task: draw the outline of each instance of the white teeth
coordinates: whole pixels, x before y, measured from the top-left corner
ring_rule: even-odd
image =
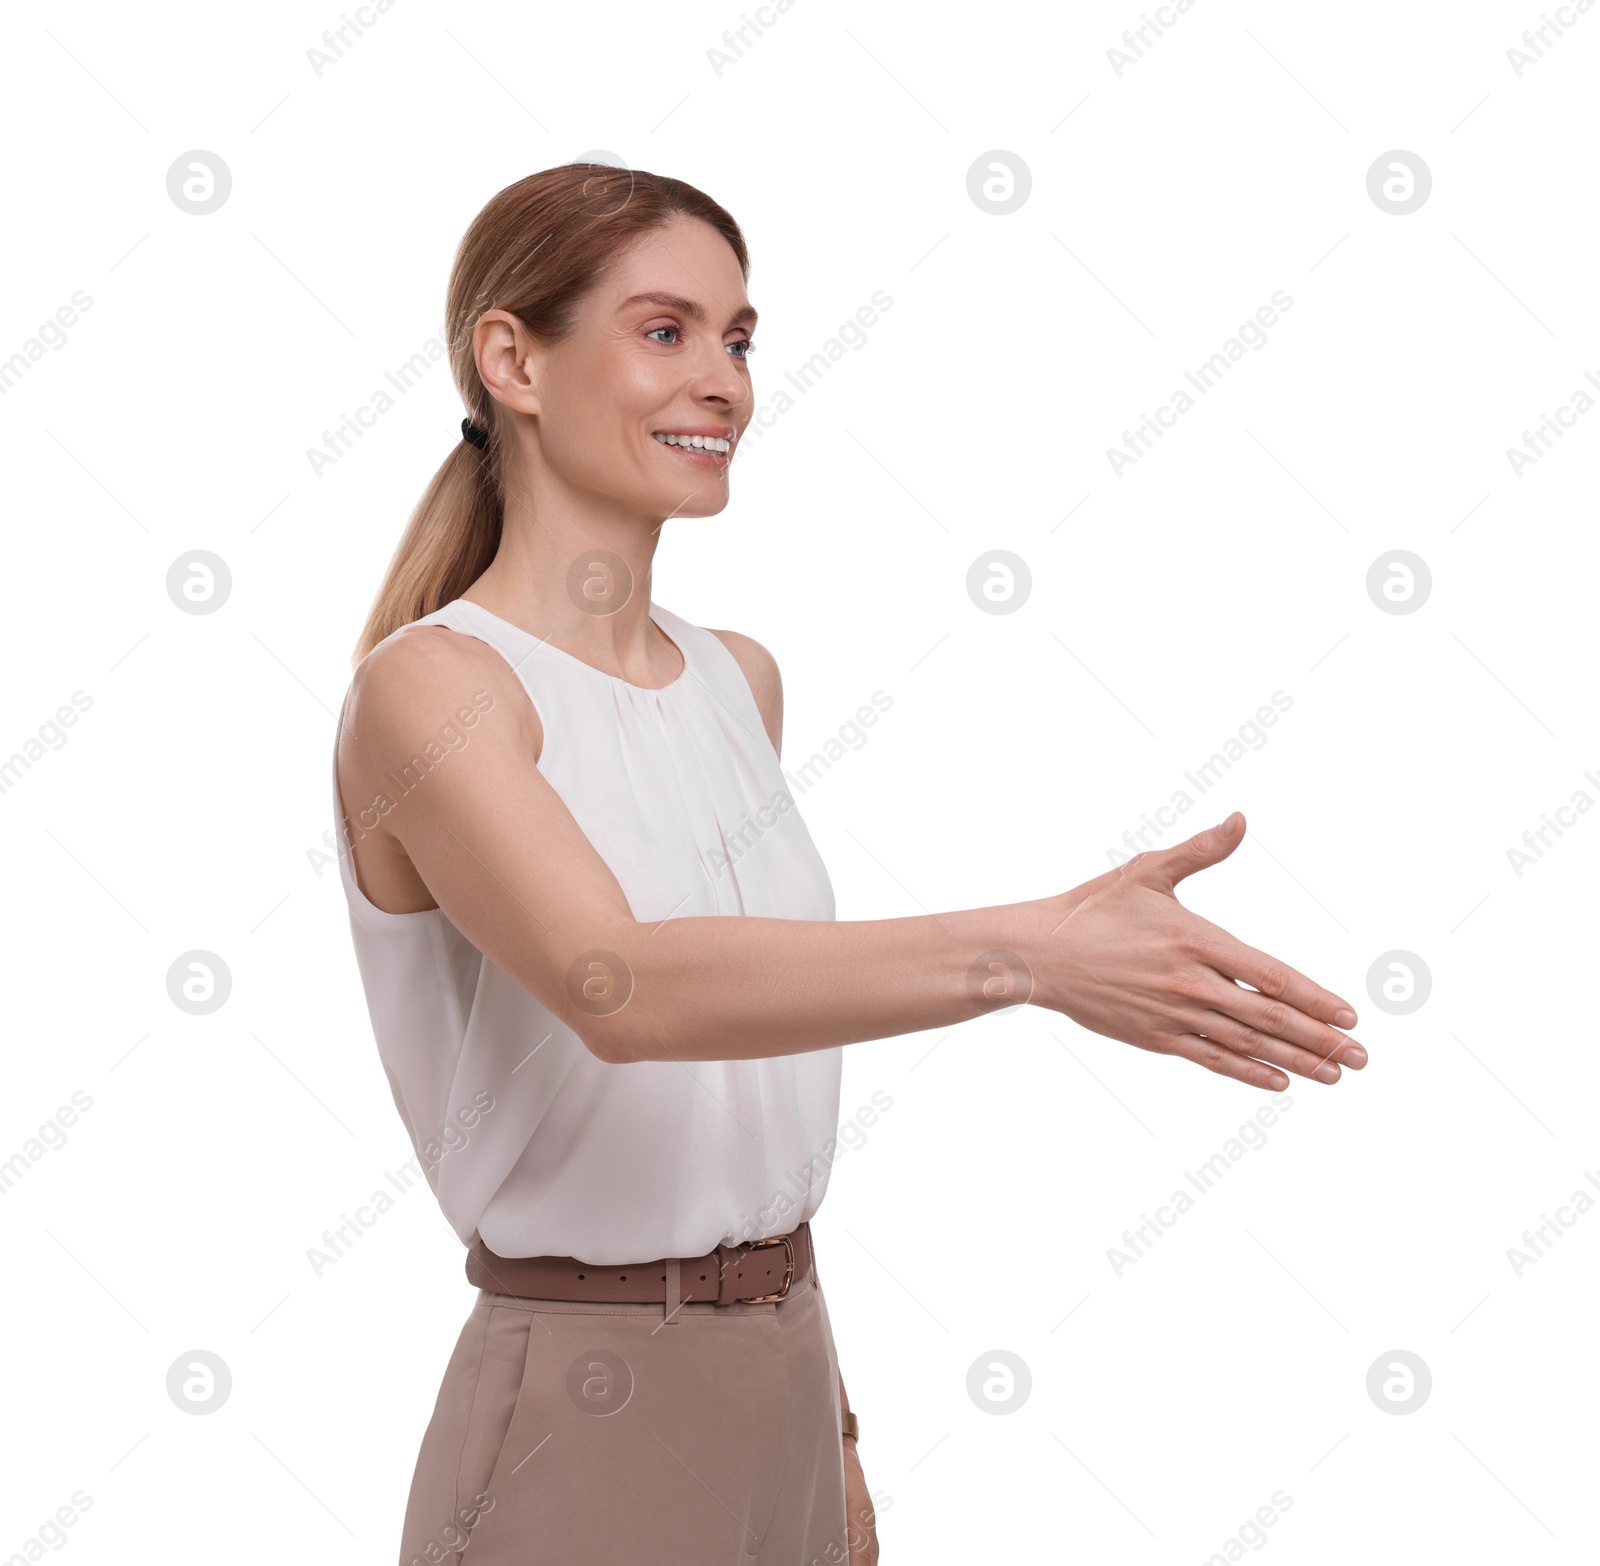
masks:
[[[722,437],[677,435],[657,433],[653,437],[662,443],[675,445],[689,449],[702,449],[718,453],[728,453],[731,448],[731,443]]]

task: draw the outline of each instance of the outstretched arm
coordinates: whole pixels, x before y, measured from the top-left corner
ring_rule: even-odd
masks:
[[[340,741],[340,775],[349,833],[372,833],[384,852],[401,856],[458,930],[610,1064],[776,1057],[946,1026],[1022,1000],[1065,1013],[1090,1029],[1273,1090],[1288,1084],[1277,1068],[1313,1078],[1335,1058],[1359,1066],[1365,1053],[1333,1024],[1347,1003],[1295,970],[1185,909],[1172,894],[1177,881],[1233,852],[1243,822],[1135,860],[1070,891],[1013,904],[882,920],[828,921],[719,916],[637,921],[615,876],[536,764],[543,737],[524,688],[502,656],[474,638],[432,625],[398,636],[364,660],[352,684]],[[442,730],[458,742],[380,817],[359,809],[438,747]]]

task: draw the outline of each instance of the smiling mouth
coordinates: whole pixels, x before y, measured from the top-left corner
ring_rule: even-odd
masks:
[[[653,435],[653,440],[667,449],[678,459],[703,468],[714,469],[726,468],[731,459],[732,441],[723,437],[678,435],[658,432]]]

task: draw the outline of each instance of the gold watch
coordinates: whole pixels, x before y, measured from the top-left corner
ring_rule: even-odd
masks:
[[[842,1437],[858,1438],[859,1432],[859,1423],[855,1413],[847,1409],[842,1412]]]

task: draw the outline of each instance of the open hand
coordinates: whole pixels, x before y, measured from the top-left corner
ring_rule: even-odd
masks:
[[[1147,852],[1075,889],[1037,904],[1043,916],[1031,1003],[1061,1011],[1087,1029],[1154,1052],[1182,1056],[1208,1069],[1268,1090],[1285,1089],[1289,1082],[1275,1067],[1328,1083],[1340,1079],[1339,1063],[1358,1069],[1366,1064],[1366,1051],[1338,1028],[1355,1025],[1355,1013],[1348,1003],[1280,960],[1246,944],[1178,903],[1173,890],[1180,880],[1227,857],[1243,838],[1244,818],[1236,811],[1229,821],[1164,850]]]

